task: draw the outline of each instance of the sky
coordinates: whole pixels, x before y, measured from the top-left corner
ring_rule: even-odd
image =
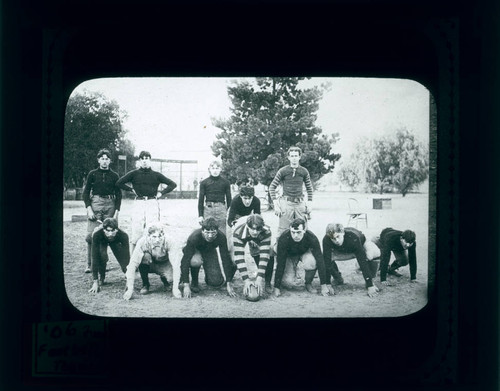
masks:
[[[219,130],[212,125],[212,118],[229,118],[231,105],[226,88],[240,78],[104,78],[89,80],[79,85],[73,92],[100,92],[117,103],[128,115],[123,127],[128,131],[127,137],[135,145],[137,154],[142,150],[150,151],[153,158],[198,160],[199,169],[206,167],[214,158],[210,148]],[[319,106],[317,122],[325,134],[339,133],[340,140],[333,146],[333,151],[347,157],[354,149],[355,143],[360,137],[392,132],[403,126],[414,132],[421,141],[428,144],[429,140],[429,91],[416,81],[401,79],[352,78],[313,78],[300,83],[305,88],[329,82],[332,88],[324,94]]]

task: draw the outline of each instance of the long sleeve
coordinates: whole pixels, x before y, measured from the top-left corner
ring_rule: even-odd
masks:
[[[229,253],[227,241],[227,237],[221,232],[218,233],[217,238],[219,246],[219,250],[223,268],[224,269],[224,273],[226,277],[226,282],[231,282],[233,274],[233,265],[231,257]]]
[[[408,253],[409,260],[410,276],[411,280],[417,279],[416,278],[417,269],[416,250],[416,243],[417,245],[416,241],[410,248],[409,246]]]
[[[364,248],[360,241],[356,239],[354,247],[354,253],[363,275],[365,282],[367,288],[373,286],[373,282],[371,277],[370,270]]]
[[[173,181],[162,174],[161,173],[157,173],[157,179],[159,182],[167,185],[167,187],[161,191],[161,194],[164,195],[171,192],[172,191],[177,187],[177,184]]]
[[[236,220],[236,212],[238,200],[241,198],[238,196],[236,196],[231,202],[229,208],[227,222],[229,226]]]
[[[143,237],[139,239],[131,256],[129,264],[127,267],[126,275],[127,283],[127,289],[132,290],[134,286],[135,276],[136,271],[141,262],[144,255],[144,252],[142,248],[145,238]]]
[[[287,254],[287,243],[286,238],[282,234],[278,240],[277,248],[276,265],[276,269],[274,286],[279,289],[280,289],[283,276],[286,264]]]
[[[258,275],[264,279],[266,270],[269,260],[270,256],[271,240],[271,230],[260,240],[259,251],[260,249],[260,257],[258,267]]]
[[[391,251],[390,247],[386,244],[383,244],[381,251],[380,273],[380,281],[382,282],[386,281],[388,266],[390,259]]]
[[[203,216],[204,212],[204,208],[205,190],[205,183],[203,180],[200,184],[199,190],[198,207],[198,213],[199,217]]]
[[[322,241],[323,257],[325,268],[327,284],[331,282],[331,271],[332,255],[332,251],[333,245],[330,238],[329,237],[325,235]]]
[[[196,248],[192,236],[190,236],[187,241],[186,246],[182,249],[183,255],[181,261],[181,274],[180,281],[183,283],[189,283],[189,277],[190,263],[192,258],[196,251]]]
[[[252,201],[254,214],[261,214],[261,202],[259,198],[254,196],[253,200]]]
[[[319,278],[322,285],[327,284],[327,280],[325,266],[323,257],[320,246],[319,241],[315,235],[311,233],[311,252],[315,259],[318,271]]]
[[[245,244],[237,235],[233,235],[233,248],[234,260],[236,264],[239,273],[240,273],[241,277],[244,281],[249,278],[248,271],[245,259],[245,254],[244,247],[245,249]]]
[[[88,175],[86,181],[83,191],[82,196],[82,198],[84,202],[86,208],[91,205],[90,193],[93,183],[94,178],[92,170]]]
[[[276,198],[276,189],[282,182],[282,169],[279,169],[269,187],[269,191],[272,199],[275,200]]]
[[[226,180],[226,187],[225,191],[226,205],[228,209],[229,207],[232,199],[231,194],[231,187],[229,181]]]
[[[102,262],[100,255],[100,246],[103,239],[101,235],[102,235],[102,230],[97,230],[99,231],[94,232],[92,236],[91,251],[91,268],[93,280],[98,280],[98,271],[99,267],[98,263]]]
[[[303,168],[306,170],[306,174],[304,178],[304,181],[306,188],[308,199],[308,201],[312,201],[313,199],[313,188],[311,180],[310,175],[307,169]]]
[[[114,186],[115,204],[115,209],[119,211],[121,207],[122,198],[122,194],[121,190],[116,184],[119,178],[118,174],[114,172],[113,173],[115,176],[116,174],[114,181]]]
[[[120,189],[128,191],[133,191],[133,188],[130,186],[126,184],[130,182],[131,182],[132,179],[136,170],[133,170],[129,172],[122,177],[118,179],[117,183],[116,181],[116,186]]]

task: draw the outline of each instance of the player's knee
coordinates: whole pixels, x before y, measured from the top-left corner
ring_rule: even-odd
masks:
[[[370,241],[366,241],[364,246],[366,253],[366,255],[368,260],[372,260],[380,257],[381,255],[380,249],[378,247],[374,242]]]
[[[201,255],[202,254],[196,253],[195,253],[191,259],[190,264],[191,267],[201,267],[203,262]]]
[[[152,263],[153,259],[151,254],[147,253],[145,253],[142,258],[141,262],[142,264],[146,264],[148,265]]]
[[[303,264],[304,270],[314,270],[317,268],[316,261],[314,257],[311,252],[308,251],[303,255],[301,259]]]

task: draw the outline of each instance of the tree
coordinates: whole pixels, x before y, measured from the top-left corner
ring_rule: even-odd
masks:
[[[366,191],[380,193],[396,190],[404,196],[415,187],[427,179],[428,173],[428,154],[426,146],[419,142],[411,132],[405,128],[395,130],[393,134],[375,138],[363,138],[355,146],[355,152],[350,157],[349,161],[343,165],[349,167],[348,172],[351,176],[341,172],[340,177],[343,183],[348,185],[354,174],[359,177]]]
[[[223,163],[223,174],[233,183],[248,177],[268,187],[279,168],[288,163],[286,152],[290,146],[299,146],[303,152],[301,164],[309,170],[313,184],[325,174],[332,171],[335,163],[341,156],[331,152],[332,145],[339,139],[337,134],[327,136],[321,134],[322,129],[315,125],[316,115],[323,92],[328,86],[300,89],[298,84],[305,77],[290,77],[286,78],[257,78],[255,83],[244,81],[227,88],[232,105],[231,110],[232,116],[228,119],[213,119],[213,124],[222,131],[216,135],[217,140],[212,144],[212,150],[215,156],[220,157]]]
[[[96,154],[102,148],[108,148],[112,154],[113,168],[117,172],[118,154],[124,154],[133,159],[134,148],[130,141],[125,138],[126,132],[123,128],[122,124],[127,115],[114,100],[110,100],[101,93],[85,91],[71,96],[68,101],[65,118],[64,141],[64,187],[82,187],[89,171],[97,167]]]
[[[340,182],[348,186],[351,191],[356,191],[361,183],[361,179],[359,176],[358,171],[352,161],[347,161],[342,163],[337,172],[337,175]]]

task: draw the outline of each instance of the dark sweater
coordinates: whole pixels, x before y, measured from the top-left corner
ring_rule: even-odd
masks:
[[[158,190],[158,186],[163,183],[168,186],[160,192],[164,195],[172,191],[177,187],[176,183],[159,172],[154,171],[150,168],[145,169],[143,168],[139,168],[129,172],[117,181],[116,185],[121,189],[129,191],[134,191],[140,197],[145,197],[152,198],[156,197]],[[131,187],[126,183],[131,183],[133,187]]]
[[[229,181],[224,178],[220,176],[214,177],[209,175],[209,177],[200,182],[199,195],[198,206],[198,210],[199,216],[203,216],[204,206],[204,202],[214,202],[225,203],[228,208],[231,202],[231,194],[230,185]]]
[[[104,170],[98,168],[89,172],[83,192],[82,197],[86,208],[91,205],[91,191],[93,196],[94,195],[106,196],[111,195],[115,196],[115,209],[120,210],[122,195],[120,189],[115,185],[119,177],[118,174],[110,169]]]
[[[403,252],[406,250],[402,247],[400,239],[402,232],[391,228],[387,228],[382,231],[380,236],[381,252],[380,277],[380,281],[385,281],[387,273],[388,265],[390,260],[391,252]],[[408,259],[410,271],[410,279],[416,279],[417,266],[416,257],[416,241],[412,246],[408,248]]]
[[[318,238],[311,231],[307,230],[300,242],[295,242],[291,236],[290,230],[288,229],[282,233],[278,240],[277,247],[277,263],[274,286],[279,289],[280,288],[285,268],[287,257],[299,256],[310,250],[315,259],[321,285],[327,284],[326,272],[323,258]]]
[[[351,227],[345,227],[344,243],[341,246],[335,245],[329,237],[325,235],[322,241],[324,262],[328,272],[330,271],[331,263],[335,261],[332,260],[332,250],[334,249],[341,253],[354,253],[365,280],[366,288],[373,286],[372,280],[370,276],[370,270],[367,262],[366,252],[363,246],[366,240],[366,239],[363,233],[356,229]],[[331,273],[327,273],[328,280]]]
[[[205,252],[214,251],[218,246],[225,275],[228,276],[232,275],[232,261],[228,249],[226,236],[220,231],[218,231],[217,236],[214,241],[209,242],[204,239],[200,228],[191,233],[183,250],[183,256],[181,260],[181,275],[180,282],[189,283],[189,272],[191,259],[197,250],[201,253],[202,258]]]
[[[261,214],[261,203],[259,198],[254,196],[250,205],[247,207],[243,204],[240,194],[232,199],[229,210],[227,222],[230,227],[232,223],[240,217],[249,215],[253,212],[255,214]]]

